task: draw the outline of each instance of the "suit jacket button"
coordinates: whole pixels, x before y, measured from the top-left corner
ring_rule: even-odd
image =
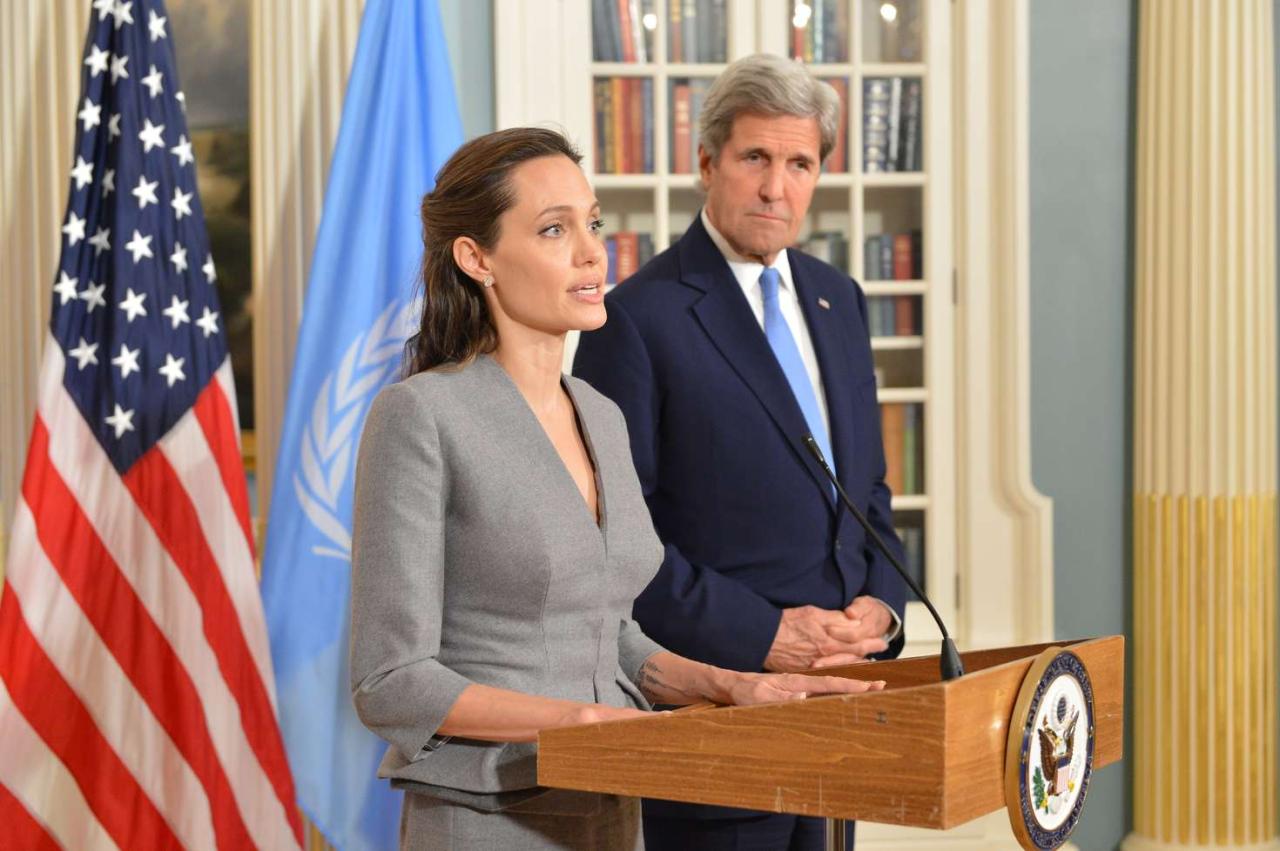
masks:
[[[840,550],[842,545],[841,541],[838,538],[835,542],[835,548],[838,552]]]

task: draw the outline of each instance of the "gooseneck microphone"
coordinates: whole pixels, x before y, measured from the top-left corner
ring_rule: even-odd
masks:
[[[935,621],[942,635],[942,648],[940,658],[941,675],[942,681],[952,680],[964,674],[962,661],[941,617],[923,590],[908,573],[877,533],[866,518],[849,497],[830,468],[819,446],[811,435],[804,435],[804,443],[834,487],[844,505],[863,528],[877,549],[883,554],[902,577],[910,588],[925,605]]]

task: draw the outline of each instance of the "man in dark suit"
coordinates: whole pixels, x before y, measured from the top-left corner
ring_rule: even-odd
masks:
[[[838,96],[799,63],[759,54],[733,63],[710,88],[700,120],[699,162],[706,204],[683,237],[608,296],[606,326],[581,338],[573,370],[619,404],[627,420],[635,465],[657,530],[665,545],[665,562],[633,609],[646,634],[677,653],[738,671],[799,670],[900,653],[906,587],[882,555],[872,550],[860,525],[836,502],[833,489],[803,445],[812,433],[847,491],[889,545],[902,550],[892,525],[864,295],[847,274],[787,246],[795,243],[817,183],[821,162],[834,147],[839,120]],[[646,800],[645,837],[650,849],[822,848],[824,833],[820,819]]]

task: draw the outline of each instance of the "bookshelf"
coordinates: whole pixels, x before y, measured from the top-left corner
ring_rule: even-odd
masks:
[[[842,135],[821,176],[798,247],[847,271],[862,284],[867,296],[896,521],[908,545],[909,561],[946,618],[956,615],[952,454],[944,437],[952,433],[950,363],[953,317],[950,277],[948,90],[932,90],[930,69],[949,63],[949,2],[898,0],[892,4],[847,0],[583,0],[573,5],[587,21],[587,41],[565,63],[566,79],[590,79],[585,106],[566,113],[560,122],[580,146],[603,210],[614,283],[680,237],[702,205],[696,169],[697,117],[706,88],[731,60],[760,50],[800,58],[842,95]],[[934,632],[921,605],[913,603],[908,609],[908,635],[922,639]],[[887,5],[898,14],[890,23],[880,9]]]
[[[834,247],[820,242],[833,234],[844,237],[848,271],[863,287],[876,323],[872,344],[881,383],[878,395],[883,409],[914,407],[917,425],[915,486],[895,492],[893,503],[898,528],[917,530],[926,587],[963,648],[1047,641],[1053,637],[1052,504],[1031,484],[1027,219],[1027,0],[894,0],[898,28],[890,32],[879,2],[836,0],[834,7],[810,1],[809,19],[835,12],[835,33],[819,54],[807,31],[796,34],[796,0],[726,0],[720,37],[728,61],[759,51],[785,55],[814,50],[812,68],[820,78],[846,80],[846,167],[822,174],[800,242],[818,255]],[[642,0],[639,16],[653,15],[644,61],[598,61],[592,46],[593,0],[566,0],[546,5],[495,0],[495,73],[497,126],[548,125],[565,130],[585,154],[584,165],[601,202],[609,236],[630,230],[649,234],[658,252],[686,229],[702,203],[695,174],[682,173],[673,155],[676,108],[672,84],[712,79],[726,67],[722,61],[670,61],[668,0]],[[597,146],[593,81],[618,77],[652,80],[653,112],[647,117],[653,169],[635,173],[603,173]],[[866,170],[864,123],[864,80],[912,80],[919,85],[918,156],[913,170]],[[943,834],[868,825],[858,831],[860,848],[1016,848],[1004,819],[979,821]],[[920,230],[919,258],[906,279],[894,274],[867,275],[866,238],[875,235],[909,235]],[[906,655],[936,654],[936,630],[920,603],[908,604]],[[910,19],[915,46],[901,44],[902,23]]]
[[[893,3],[841,0],[579,0],[561,3],[557,13],[506,22],[528,45],[564,44],[558,76],[569,83],[552,95],[526,83],[524,92],[510,91],[499,73],[499,105],[519,99],[531,122],[560,124],[580,147],[604,214],[613,283],[679,238],[703,204],[697,171],[697,116],[704,92],[729,61],[761,50],[801,59],[838,90],[843,104],[841,138],[820,179],[798,247],[846,270],[861,283],[867,296],[894,499],[895,520],[912,543],[909,556],[943,616],[955,620],[954,446],[947,442],[954,429],[951,374],[954,315],[951,286],[949,87],[930,85],[935,77],[946,81],[950,59],[950,3],[945,0],[897,0]],[[921,605],[910,605],[906,624],[912,645],[935,632]],[[929,640],[910,650],[932,652]],[[887,21],[884,6],[895,10],[895,21]],[[909,111],[912,140],[906,140]]]

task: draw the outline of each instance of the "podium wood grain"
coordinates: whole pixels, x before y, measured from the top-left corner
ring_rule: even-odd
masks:
[[[819,673],[886,680],[885,691],[857,695],[817,697],[802,701],[744,707],[695,707],[652,717],[544,731],[539,737],[538,783],[547,786],[837,818],[946,829],[1003,807],[1004,751],[1013,704],[1032,659],[1048,646],[1068,647],[1083,660],[1095,695],[1095,770],[1118,760],[1123,751],[1124,638],[1105,638],[962,653],[967,676],[950,682],[940,683],[937,656],[828,668]]]

